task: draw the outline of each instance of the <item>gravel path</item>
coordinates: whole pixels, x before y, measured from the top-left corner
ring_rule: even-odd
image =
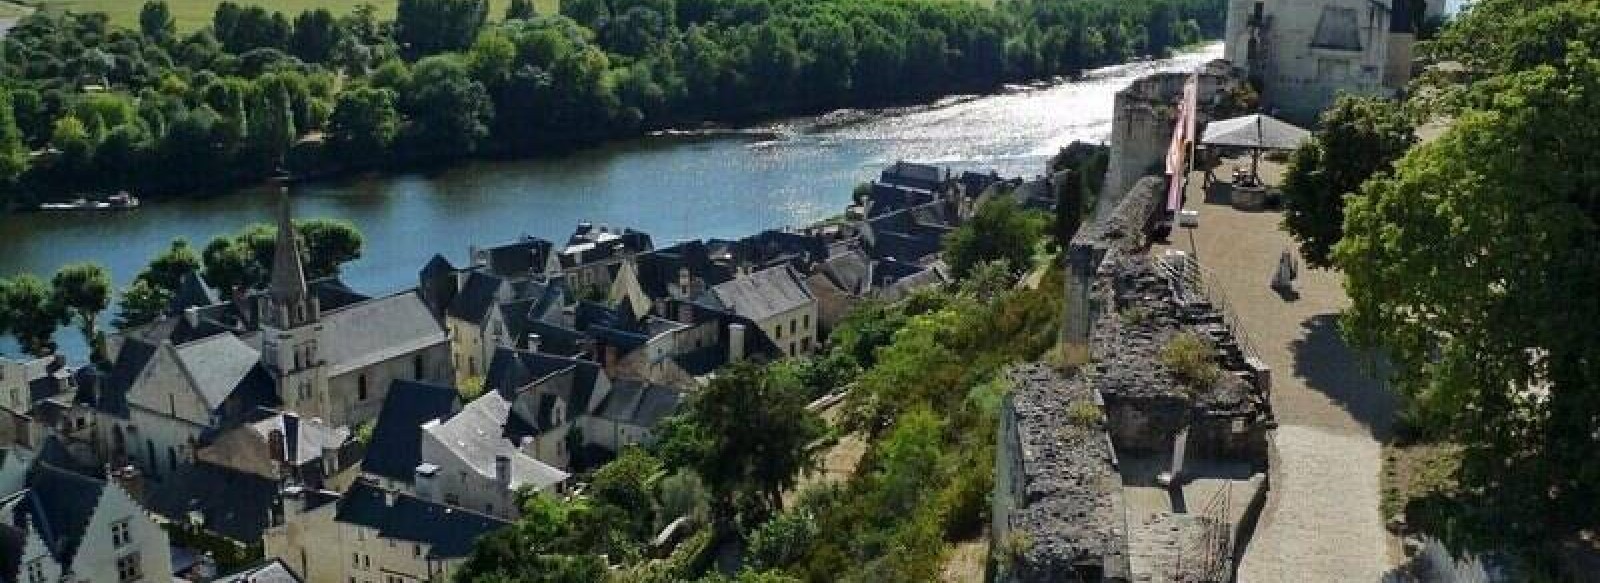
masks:
[[[1200,228],[1176,230],[1171,247],[1197,253],[1202,265],[1211,272],[1252,341],[1273,372],[1273,406],[1281,427],[1275,432],[1269,503],[1240,567],[1240,582],[1258,583],[1376,582],[1388,567],[1385,533],[1379,510],[1379,476],[1382,468],[1380,440],[1388,433],[1395,401],[1370,374],[1366,360],[1353,353],[1339,338],[1337,314],[1348,303],[1339,273],[1302,268],[1295,294],[1281,295],[1267,286],[1280,252],[1293,246],[1292,239],[1280,229],[1281,215],[1272,212],[1244,213],[1223,204],[1208,203],[1196,187],[1189,197],[1188,208],[1200,211]],[[1276,168],[1262,167],[1268,183],[1277,183]],[[1232,170],[1225,165],[1216,175],[1227,176]]]

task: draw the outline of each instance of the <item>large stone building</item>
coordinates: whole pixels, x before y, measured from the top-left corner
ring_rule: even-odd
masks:
[[[1385,84],[1385,73],[1390,67],[1390,23],[1396,0],[1230,0],[1225,35],[1225,58],[1244,72],[1260,91],[1265,112],[1307,125],[1340,94],[1389,95],[1399,88],[1392,84],[1402,81],[1391,77],[1390,84]],[[1408,51],[1399,57],[1410,59]]]

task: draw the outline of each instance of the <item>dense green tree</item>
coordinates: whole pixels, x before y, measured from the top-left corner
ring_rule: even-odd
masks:
[[[769,374],[760,367],[744,361],[722,369],[706,388],[691,395],[683,414],[667,422],[662,429],[660,450],[668,466],[694,469],[712,493],[714,518],[718,528],[728,533],[737,517],[752,525],[764,522],[771,513],[782,508],[781,493],[794,485],[800,472],[811,469],[815,463],[815,442],[826,433],[821,420],[805,407],[808,400],[800,387]],[[744,502],[743,516],[737,516],[736,500]]]
[[[414,122],[410,128],[410,142],[412,147],[419,151],[442,157],[454,157],[471,154],[488,134],[487,123],[493,115],[493,108],[484,86],[470,76],[462,58],[456,55],[441,55],[426,58],[418,62],[413,71],[412,91],[406,95],[406,110]]]
[[[531,19],[537,16],[536,10],[532,0],[510,0],[505,13],[505,20],[524,20]]]
[[[282,13],[270,12],[259,6],[242,6],[230,1],[224,1],[218,5],[213,16],[213,33],[228,53],[241,54],[254,49],[266,48],[287,49],[293,27]]]
[[[92,263],[76,263],[64,267],[57,271],[51,282],[53,304],[68,312],[78,323],[88,345],[97,347],[99,335],[97,323],[99,315],[109,307],[112,287],[109,273],[103,266]]]
[[[4,312],[3,320],[12,335],[27,353],[36,356],[47,356],[54,353],[56,346],[52,336],[67,320],[67,315],[63,307],[56,303],[47,284],[35,276],[26,273],[0,282],[0,311]]]
[[[17,124],[13,106],[12,93],[0,87],[0,185],[9,193],[12,185],[26,171],[28,162],[28,149],[23,139],[23,135]],[[7,200],[0,196],[0,208],[4,207]]]
[[[1003,260],[1014,269],[1025,270],[1031,266],[1035,248],[1041,240],[1047,220],[1041,214],[1024,211],[1011,196],[1001,196],[983,204],[971,220],[944,238],[944,257],[958,277],[963,277],[979,263],[998,260]]]
[[[147,0],[141,8],[139,19],[140,30],[147,37],[159,43],[169,41],[176,37],[176,24],[166,0]]]
[[[400,116],[396,108],[396,97],[394,92],[388,89],[362,87],[340,93],[329,123],[329,146],[334,157],[343,163],[358,167],[371,166],[382,160],[385,153],[389,151],[400,132]]]
[[[639,540],[644,540],[653,535],[652,528],[655,523],[655,507],[652,484],[662,467],[661,462],[638,448],[627,448],[621,455],[595,472],[590,484],[589,494],[596,504],[606,505],[617,509],[630,526],[628,535]]]
[[[353,223],[340,219],[315,218],[296,221],[295,226],[305,246],[305,255],[302,259],[307,277],[315,279],[333,276],[339,273],[342,265],[360,259],[365,244],[363,236]]]
[[[522,516],[512,525],[494,532],[476,541],[473,551],[453,579],[460,583],[580,583],[606,580],[607,561],[599,555],[583,552],[580,533],[594,520],[594,510],[582,501],[567,503],[541,493],[532,493],[522,502]]]
[[[469,47],[487,20],[488,4],[486,0],[400,0],[397,10],[395,37],[403,52],[416,58]]]
[[[160,317],[165,311],[169,303],[185,276],[200,269],[201,263],[200,258],[185,239],[179,238],[174,240],[165,251],[153,259],[143,271],[136,275],[132,284],[122,292],[119,302],[119,313],[115,325],[120,329],[128,329],[148,323]]]
[[[1283,184],[1284,226],[1299,242],[1301,253],[1309,265],[1326,268],[1331,262],[1330,252],[1342,235],[1346,198],[1355,194],[1363,182],[1375,175],[1388,172],[1393,164],[1416,141],[1411,125],[1398,105],[1390,100],[1372,97],[1342,96],[1321,117],[1318,129],[1310,140],[1293,153]]]
[[[1486,79],[1472,87],[1468,106],[1439,139],[1415,147],[1396,164],[1394,174],[1369,181],[1346,207],[1345,234],[1333,253],[1336,265],[1345,271],[1352,304],[1344,320],[1348,335],[1362,345],[1383,347],[1394,366],[1395,386],[1407,397],[1411,420],[1422,428],[1468,445],[1465,483],[1510,492],[1523,503],[1544,509],[1547,523],[1519,521],[1505,525],[1515,537],[1549,541],[1537,528],[1549,525],[1588,526],[1600,519],[1593,501],[1600,496],[1600,459],[1593,455],[1595,419],[1600,417],[1600,369],[1595,365],[1600,342],[1582,323],[1600,320],[1600,294],[1591,293],[1600,282],[1600,203],[1594,195],[1595,168],[1600,168],[1600,126],[1592,122],[1600,106],[1600,62],[1582,42],[1570,42],[1560,61]]]
[[[325,7],[303,12],[294,19],[293,31],[288,44],[289,52],[301,60],[310,63],[324,63],[329,61],[334,48],[342,38],[343,32],[338,26],[335,17]]]

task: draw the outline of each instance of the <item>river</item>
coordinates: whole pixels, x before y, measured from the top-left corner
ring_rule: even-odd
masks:
[[[1138,77],[1156,71],[1185,70],[1222,54],[1220,43],[1171,58],[1094,70],[1078,80],[1041,87],[1020,87],[995,95],[948,98],[927,106],[877,112],[846,112],[783,122],[751,132],[696,138],[661,137],[632,140],[552,158],[504,162],[475,162],[430,174],[400,174],[297,186],[293,191],[296,216],[350,219],[366,235],[365,257],[345,267],[344,279],[354,288],[373,293],[415,285],[417,271],[434,252],[461,263],[470,244],[508,240],[524,233],[562,241],[578,222],[634,227],[651,233],[659,246],[689,238],[736,238],[771,228],[806,224],[839,213],[849,203],[852,187],[899,159],[1026,176],[1040,173],[1048,157],[1073,140],[1101,142],[1108,138],[1114,93]],[[149,202],[134,212],[109,214],[17,214],[0,217],[0,277],[28,271],[46,278],[65,263],[95,260],[109,268],[120,289],[175,237],[185,237],[198,248],[217,235],[236,231],[250,223],[270,220],[273,197],[261,187],[209,196]],[[81,358],[85,348],[75,329],[58,335],[64,353]],[[16,352],[7,338],[0,354]]]

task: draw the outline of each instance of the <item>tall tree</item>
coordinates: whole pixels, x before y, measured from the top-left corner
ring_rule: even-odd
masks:
[[[413,90],[408,97],[407,111],[412,119],[410,144],[414,149],[444,157],[455,157],[473,153],[488,132],[487,124],[494,113],[484,85],[471,78],[463,61],[458,55],[436,55],[419,61],[413,71]]]
[[[0,185],[4,185],[7,192],[11,191],[10,186],[26,171],[28,159],[28,149],[24,141],[24,137],[16,121],[11,92],[0,86]],[[6,200],[0,195],[0,208],[4,207]]]
[[[362,87],[341,92],[329,120],[330,152],[343,163],[358,167],[371,166],[382,160],[390,151],[399,133],[400,117],[396,107],[396,94],[389,89]]]
[[[998,260],[1005,260],[1012,270],[1025,270],[1030,267],[1035,245],[1041,240],[1048,219],[1038,214],[1025,211],[1009,196],[1000,196],[982,205],[971,220],[957,229],[944,239],[944,256],[958,277],[964,277],[972,268],[980,263]]]
[[[1376,174],[1387,172],[1416,140],[1411,125],[1397,103],[1383,98],[1345,95],[1339,98],[1334,105],[1322,114],[1319,128],[1310,140],[1293,153],[1283,185],[1284,227],[1299,241],[1302,254],[1309,265],[1327,268],[1331,262],[1330,252],[1342,237],[1346,199],[1358,191],[1361,184]]]
[[[404,53],[415,58],[463,49],[470,46],[486,22],[488,7],[487,0],[400,0],[395,21],[396,39]]]
[[[334,47],[339,41],[343,33],[332,13],[323,7],[302,12],[294,19],[293,32],[289,41],[289,52],[303,61],[310,63],[328,63]]]
[[[93,263],[75,263],[63,267],[51,278],[52,302],[76,319],[86,342],[98,352],[100,334],[97,325],[99,315],[109,307],[112,285],[109,272],[101,265]]]
[[[1600,515],[1593,501],[1600,496],[1600,458],[1595,457],[1595,420],[1600,418],[1600,339],[1581,323],[1600,321],[1600,199],[1595,196],[1596,169],[1600,167],[1600,126],[1593,119],[1600,106],[1600,59],[1574,41],[1562,61],[1478,82],[1466,108],[1442,137],[1414,148],[1397,164],[1394,175],[1369,181],[1346,208],[1345,235],[1334,251],[1335,264],[1345,271],[1352,304],[1344,322],[1349,336],[1361,344],[1385,348],[1396,370],[1395,384],[1422,426],[1469,445],[1467,477],[1471,483],[1518,489],[1522,503],[1546,506],[1552,524],[1593,525]]]
[[[167,249],[151,261],[147,267],[136,276],[132,284],[121,293],[118,317],[114,323],[117,328],[125,330],[151,322],[163,315],[185,275],[198,270],[201,264],[200,259],[185,239],[179,238],[173,240]]]
[[[713,496],[713,513],[719,529],[732,530],[736,517],[751,525],[764,522],[771,513],[782,508],[781,493],[794,485],[799,473],[814,466],[816,453],[813,444],[826,433],[822,420],[806,408],[807,399],[801,386],[769,374],[760,366],[743,361],[722,369],[709,386],[690,397],[685,413],[665,423],[659,448],[668,466],[693,469],[703,480]]]
[[[505,17],[506,20],[527,20],[536,17],[537,13],[532,0],[510,0],[506,10]]]
[[[176,24],[167,2],[163,0],[147,0],[142,7],[139,16],[140,31],[147,37],[161,43],[167,42],[176,37]]]
[[[3,308],[10,331],[26,353],[36,356],[47,356],[54,353],[56,346],[52,335],[68,320],[65,311],[53,299],[50,288],[42,280],[30,274],[21,274],[5,282],[0,288],[0,304]]]

